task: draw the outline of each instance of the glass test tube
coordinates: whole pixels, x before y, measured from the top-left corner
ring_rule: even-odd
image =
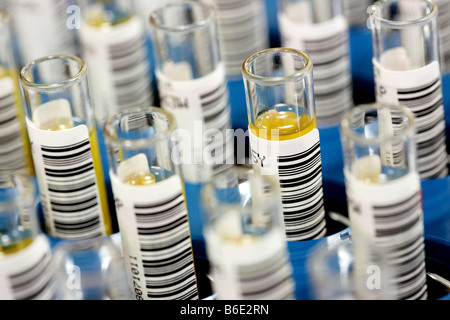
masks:
[[[104,134],[108,149],[110,168],[110,176],[115,202],[129,282],[133,295],[137,300],[185,300],[198,299],[198,294],[188,216],[179,168],[174,160],[173,153],[175,143],[171,140],[176,139],[174,117],[163,109],[152,107],[126,109],[112,118],[105,125]]]
[[[89,66],[93,97],[95,104],[95,112],[97,125],[102,127],[106,121],[116,113],[125,108],[146,105],[153,105],[154,100],[153,89],[153,83],[146,39],[147,30],[144,23],[135,11],[133,1],[109,0],[82,0],[80,4],[82,12],[82,21],[79,36],[82,49],[82,57]]]
[[[128,283],[124,261],[120,244],[120,234],[116,233],[111,236],[75,241],[62,241],[55,245],[53,249],[53,262],[56,274],[60,283],[65,285],[61,295],[63,300],[131,300],[132,296]]]
[[[432,1],[426,0],[397,1],[393,0],[383,0],[375,3],[370,14],[374,53],[373,60],[377,101],[387,103],[406,105],[414,114],[417,121],[417,128],[416,141],[418,145],[417,151],[418,171],[422,179],[445,177],[448,173],[443,99],[439,53],[439,44],[437,20],[437,7]]]
[[[348,23],[342,12],[341,0],[279,0],[279,8],[278,20],[282,46],[298,49],[306,53],[312,59],[314,66],[314,91],[318,127],[338,126],[343,116],[353,105],[353,96]]]
[[[208,259],[211,266],[212,286],[219,300],[282,300],[295,298],[292,271],[284,235],[278,182],[273,177],[260,175],[247,168],[232,167],[228,170],[212,178],[202,189],[202,203],[206,213],[204,231]]]
[[[450,2],[445,0],[434,0],[434,1],[438,8],[438,16],[439,34],[439,38],[441,70],[443,74],[448,74],[450,71]]]
[[[319,133],[317,128],[313,94],[312,63],[309,57],[300,51],[287,48],[273,48],[256,53],[247,59],[243,65],[243,76],[246,93],[249,122],[249,132],[252,162],[256,170],[262,174],[277,176],[281,189],[281,199],[283,207],[285,229],[287,240],[292,241],[309,240],[324,237],[326,233],[325,213],[323,195],[320,142]]]
[[[87,77],[87,67],[83,60],[75,56],[56,55],[44,57],[31,62],[22,69],[19,77],[21,89],[26,108],[26,121],[32,152],[41,202],[46,226],[46,232],[55,238],[68,239],[78,239],[91,238],[111,234],[112,230],[97,138],[96,126]]]
[[[202,1],[210,4],[215,7],[217,15],[218,34],[221,56],[225,64],[228,78],[234,78],[241,77],[241,70],[242,62],[250,55],[261,50],[269,48],[269,35],[265,1],[263,0],[249,0],[245,1],[237,0],[204,0]]]
[[[19,91],[19,86],[17,78],[18,74],[13,50],[11,34],[11,24],[9,15],[4,11],[0,9],[0,108],[1,112],[0,119],[0,170],[21,170],[28,174],[34,174],[34,171],[30,148],[24,118],[22,104]]]
[[[36,211],[36,191],[31,177],[22,173],[2,171],[0,175],[0,300],[52,300],[58,298],[57,283],[53,277],[53,272],[51,262],[52,257],[49,241],[40,231]]]
[[[358,254],[368,249],[358,245],[362,239],[368,239],[365,243],[374,244],[386,258],[393,275],[393,286],[397,293],[398,299],[426,299],[427,293],[425,266],[423,216],[420,178],[417,171],[416,146],[414,135],[415,121],[413,114],[406,108],[401,106],[378,104],[372,104],[357,107],[346,115],[341,124],[341,133],[344,155],[344,169],[348,207],[355,253],[355,260],[358,260]]]
[[[185,181],[191,183],[199,183],[208,178],[212,173],[225,169],[227,165],[234,164],[234,143],[231,128],[229,97],[225,67],[220,56],[216,24],[216,14],[214,9],[209,5],[199,2],[188,1],[184,3],[172,3],[158,9],[151,14],[150,19],[155,56],[156,76],[159,90],[161,107],[171,112],[175,117],[179,131],[184,130],[182,168]]]
[[[71,20],[68,11],[69,2],[65,0],[7,0],[7,9],[12,19],[15,38],[17,42],[19,57],[20,55],[19,66],[22,67],[31,61],[47,55],[58,54],[77,54],[76,43],[76,26],[70,23]]]

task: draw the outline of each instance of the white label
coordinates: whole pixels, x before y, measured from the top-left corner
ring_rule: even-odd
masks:
[[[376,244],[377,248],[385,257],[385,261],[390,269],[392,279],[399,299],[420,299],[426,297],[426,277],[425,273],[422,206],[420,180],[419,174],[413,172],[392,181],[381,184],[367,184],[355,179],[352,175],[345,171],[346,187],[349,206],[349,215],[351,222],[353,237],[356,241],[370,241]],[[364,256],[366,252],[356,253],[356,257],[360,254]]]
[[[105,123],[110,117],[124,108],[151,105],[153,101],[153,93],[149,59],[145,39],[145,28],[140,17],[133,16],[130,20],[107,29],[91,26],[83,21],[79,37],[83,47],[83,56],[89,67],[89,76],[93,84],[96,109],[96,118],[98,123]]]
[[[373,59],[377,97],[377,101],[395,104],[400,104],[409,108],[414,114],[416,118],[416,141],[418,144],[417,152],[418,162],[418,169],[422,179],[437,177],[442,177],[447,175],[447,157],[445,137],[445,127],[443,98],[441,78],[439,63],[435,61],[424,67],[412,70],[396,71],[390,70],[383,66],[375,59]],[[383,61],[388,64],[392,63],[392,59],[395,59],[403,51],[395,49],[395,51],[389,53]]]
[[[312,24],[297,22],[292,21],[286,13],[280,13],[279,18],[280,32],[282,36],[282,43],[284,47],[288,47],[297,48],[307,53],[313,62],[314,68],[314,87],[316,110],[318,125],[323,126],[335,125],[339,123],[344,115],[353,105],[352,83],[350,57],[350,51],[348,31],[348,26],[344,17],[340,16],[324,22]]]
[[[234,300],[271,300],[294,299],[294,283],[291,277],[292,271],[286,248],[283,234],[276,231],[271,231],[267,234],[241,244],[234,243],[222,239],[218,230],[207,228],[204,233],[207,244],[208,257],[212,266],[213,288],[219,299]]]
[[[53,298],[55,293],[52,284],[53,271],[51,267],[51,253],[49,244],[47,239],[43,234],[35,238],[31,244],[18,252],[6,255],[0,258],[0,300],[26,300],[30,299],[49,300]]]
[[[114,173],[110,172],[110,176],[114,195],[124,254],[131,289],[137,300],[152,299],[168,300],[177,299],[198,299],[187,210],[185,206],[181,179],[175,175],[149,186],[133,186],[124,184]],[[179,284],[178,279],[184,279]]]
[[[320,238],[326,234],[325,215],[323,201],[320,142],[318,129],[314,129],[307,134],[298,138],[284,141],[273,141],[260,138],[256,136],[249,129],[252,162],[256,171],[264,175],[270,175],[277,176],[280,182],[286,235],[288,240],[293,241]]]
[[[102,212],[96,175],[92,155],[88,127],[84,125],[79,125],[73,128],[60,131],[45,131],[38,128],[26,117],[27,125],[42,205],[45,217],[45,221],[51,235],[58,238],[71,239],[89,238],[106,235],[105,225]]]
[[[15,85],[13,79],[10,77],[4,77],[0,79],[0,142],[0,168],[4,169],[19,170],[26,169],[27,161],[24,151],[24,141],[22,135],[22,127],[19,121],[19,116],[17,102],[15,95]]]
[[[220,64],[212,73],[201,78],[188,80],[175,80],[157,70],[156,73],[161,101],[161,106],[173,114],[178,128],[177,132],[181,142],[179,146],[183,149],[182,161],[183,178],[187,181],[196,183],[202,181],[210,176],[212,171],[216,171],[233,162],[233,135],[225,132],[231,128],[229,98],[224,66]],[[182,79],[186,79],[192,71],[183,63],[164,68],[171,71],[172,77],[176,75]],[[218,134],[221,139],[211,139]],[[212,144],[207,144],[212,140]]]
[[[54,54],[76,54],[75,41],[75,32],[67,27],[67,20],[69,16],[66,12],[67,8],[67,4],[65,0],[15,0],[13,1],[8,1],[8,9],[12,19],[21,57],[21,63],[24,65],[35,59]]]

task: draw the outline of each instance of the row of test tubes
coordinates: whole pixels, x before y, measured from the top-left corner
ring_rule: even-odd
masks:
[[[63,241],[56,251],[56,261],[65,261],[67,250],[94,248],[92,238],[109,253],[109,261],[124,259],[124,264],[113,264],[116,285],[127,281],[128,286],[109,288],[110,297],[138,299],[200,299],[191,227],[193,219],[200,219],[210,265],[213,290],[219,299],[296,299],[294,275],[287,244],[329,237],[322,186],[320,127],[341,126],[349,216],[351,221],[355,276],[364,275],[367,263],[389,269],[390,297],[401,299],[424,299],[427,295],[425,273],[420,180],[445,176],[447,168],[438,37],[429,35],[437,30],[437,8],[431,0],[417,0],[412,7],[401,1],[384,0],[371,7],[370,17],[373,28],[375,80],[378,104],[353,107],[347,24],[336,1],[280,1],[279,22],[283,47],[254,50],[240,61],[246,97],[250,162],[236,168],[234,139],[240,139],[232,129],[227,81],[230,72],[237,76],[236,61],[227,63],[221,57],[241,49],[238,44],[221,54],[220,34],[226,34],[226,15],[215,14],[220,9],[198,1],[169,3],[153,10],[148,18],[154,52],[155,76],[160,107],[152,107],[152,82],[146,57],[142,21],[114,11],[112,1],[96,1],[80,31],[81,43],[86,45],[84,57],[59,53],[31,60],[18,73],[6,73],[2,80],[13,118],[18,120],[5,129],[11,136],[10,144],[16,151],[2,169],[19,169],[36,178],[38,197],[23,202],[17,193],[20,186],[17,177],[1,179],[5,200],[0,267],[9,290],[3,291],[6,298],[54,298],[60,294],[80,299],[66,280],[61,291],[52,279],[51,249],[32,212],[41,212],[46,235]],[[138,90],[121,97],[137,106],[117,104],[121,96],[110,92],[118,86]],[[6,63],[14,71],[13,46],[6,30]],[[380,297],[359,285],[351,298]],[[104,239],[113,236],[115,218],[120,232],[120,245],[111,245]],[[20,275],[29,270],[31,289],[20,285]],[[200,184],[198,197],[189,199],[188,189]],[[104,71],[107,64],[118,72],[113,78]],[[203,213],[189,210],[198,199]],[[102,41],[106,41],[111,59],[106,59]],[[14,99],[23,101],[24,108],[14,108]],[[421,36],[421,46],[408,45]],[[110,36],[101,36],[105,30],[117,32]],[[8,31],[8,16],[1,17]],[[325,285],[319,274],[317,286]],[[255,29],[265,28],[263,21]],[[126,42],[120,35],[131,36]]]

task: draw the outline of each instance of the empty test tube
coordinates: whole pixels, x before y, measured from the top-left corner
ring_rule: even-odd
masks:
[[[349,214],[352,231],[352,239],[355,257],[355,267],[360,266],[359,259],[364,259],[371,246],[376,247],[384,257],[392,275],[391,283],[397,299],[427,299],[427,288],[425,268],[424,231],[420,177],[417,171],[416,144],[414,135],[416,122],[412,113],[405,107],[381,104],[371,104],[356,107],[344,117],[341,126],[341,132],[344,155],[344,171]],[[364,274],[366,270],[359,270],[355,268],[355,273]]]

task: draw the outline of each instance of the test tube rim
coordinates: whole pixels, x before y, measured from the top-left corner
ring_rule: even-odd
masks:
[[[430,12],[424,16],[419,19],[412,20],[408,21],[396,21],[383,18],[376,14],[381,11],[377,9],[383,5],[389,4],[393,1],[399,1],[397,0],[377,0],[370,8],[373,10],[370,10],[369,15],[371,17],[376,21],[375,26],[378,23],[386,27],[389,27],[395,29],[403,29],[413,27],[417,27],[428,24],[432,19],[437,17],[438,8],[435,3],[431,0],[420,0],[426,3],[430,6]]]
[[[19,74],[19,79],[22,85],[28,88],[33,88],[39,90],[47,90],[62,89],[71,86],[75,83],[81,81],[86,76],[87,72],[87,66],[84,60],[78,56],[66,54],[57,54],[53,55],[48,55],[34,60],[25,65],[21,70]],[[54,83],[44,84],[46,83],[36,83],[28,79],[27,76],[28,72],[36,65],[43,62],[57,59],[74,61],[79,64],[79,69],[75,75],[71,76],[67,79]]]
[[[309,73],[313,68],[313,63],[311,59],[307,54],[300,50],[292,48],[282,47],[272,48],[265,49],[255,53],[250,56],[243,62],[242,67],[242,73],[244,80],[251,81],[261,86],[274,86],[281,85],[287,82],[294,81],[298,81],[302,79],[307,77]],[[252,73],[248,70],[250,63],[258,57],[264,55],[275,53],[281,53],[281,52],[294,54],[299,55],[305,59],[305,64],[303,68],[291,74],[280,77],[271,77],[259,76]]]
[[[404,136],[408,135],[413,137],[415,132],[416,122],[414,114],[408,108],[401,105],[390,104],[375,102],[356,106],[346,113],[342,119],[340,125],[340,132],[344,138],[350,140],[359,145],[380,145],[390,143],[394,139],[399,137],[399,135]],[[402,112],[408,120],[408,127],[396,131],[396,135],[392,134],[386,135],[382,137],[378,136],[369,138],[365,136],[356,133],[350,129],[350,119],[356,112],[365,112],[373,110],[378,110],[381,108],[392,108]]]
[[[150,14],[149,19],[150,25],[159,30],[162,30],[168,32],[191,32],[193,30],[207,26],[214,21],[216,16],[214,7],[206,3],[200,2],[185,1],[180,3],[169,3],[155,10]],[[186,6],[191,6],[206,9],[208,13],[205,18],[201,20],[194,23],[187,24],[174,26],[170,26],[170,27],[158,22],[157,18],[158,14],[169,8],[176,7],[183,7]]]
[[[116,147],[127,148],[125,149],[134,148],[142,148],[146,146],[153,145],[160,141],[163,141],[171,139],[171,135],[177,128],[175,120],[173,114],[162,108],[153,106],[142,106],[140,107],[135,107],[127,108],[113,115],[105,124],[103,130],[103,134],[105,141],[112,144]],[[166,116],[169,122],[167,129],[163,130],[156,135],[152,137],[135,139],[124,139],[115,137],[112,133],[114,132],[113,123],[118,119],[125,114],[130,113],[136,113],[141,112],[150,113],[157,112]]]

